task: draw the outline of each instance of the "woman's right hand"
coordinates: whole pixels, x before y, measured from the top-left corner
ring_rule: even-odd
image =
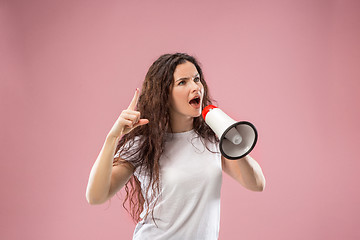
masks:
[[[137,88],[135,92],[134,96],[129,106],[126,110],[123,110],[119,117],[113,126],[108,135],[108,136],[117,138],[132,131],[133,129],[139,126],[147,124],[150,121],[147,119],[140,119],[140,112],[136,111],[136,107],[139,97],[139,89]]]

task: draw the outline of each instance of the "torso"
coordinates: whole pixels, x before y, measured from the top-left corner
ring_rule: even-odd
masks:
[[[168,135],[165,150],[160,159],[160,167],[161,193],[154,209],[155,226],[151,213],[144,219],[138,223],[134,232],[134,239],[168,239],[218,239],[220,216],[220,193],[222,180],[221,157],[217,143],[207,143],[208,148],[215,153],[210,152],[204,145],[200,139],[193,130],[187,132],[171,134]],[[142,185],[143,194],[146,187],[148,179],[145,175],[135,171],[134,175],[138,178]],[[145,209],[141,216],[143,218],[146,211]]]

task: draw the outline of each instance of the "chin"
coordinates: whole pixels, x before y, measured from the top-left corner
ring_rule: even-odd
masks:
[[[195,118],[196,117],[197,117],[201,116],[202,110],[201,106],[199,109],[195,109],[191,107],[190,109],[184,109],[183,114],[184,115]]]
[[[200,111],[196,113],[191,115],[191,116],[195,118],[196,117],[200,117],[201,115],[201,111],[199,110]]]

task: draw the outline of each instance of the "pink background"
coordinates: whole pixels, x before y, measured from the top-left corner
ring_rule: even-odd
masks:
[[[179,51],[194,54],[200,60],[213,97],[218,100],[218,106],[235,119],[253,121],[259,132],[259,142],[252,154],[262,166],[268,184],[262,193],[250,192],[225,175],[223,181],[220,239],[360,239],[359,149],[360,93],[360,1],[341,0],[271,1],[130,1],[71,0],[63,1],[31,0],[2,0],[0,4],[0,61],[1,151],[0,155],[1,221],[0,239],[131,239],[134,225],[116,197],[110,203],[92,207],[86,202],[85,192],[90,170],[111,127],[120,113],[128,104],[136,87],[140,87],[149,66],[160,54]]]

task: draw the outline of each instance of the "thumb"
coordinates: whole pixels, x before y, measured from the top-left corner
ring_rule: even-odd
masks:
[[[144,125],[149,123],[149,120],[147,119],[141,119],[138,121],[139,122],[134,125],[134,128],[139,126]]]

